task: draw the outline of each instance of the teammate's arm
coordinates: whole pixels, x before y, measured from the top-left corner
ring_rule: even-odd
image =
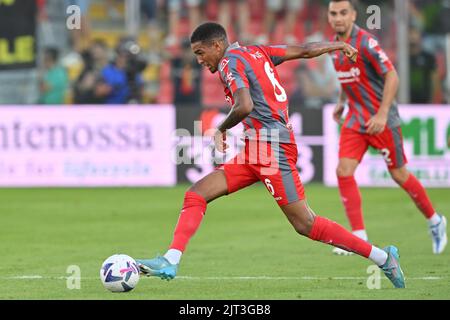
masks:
[[[233,128],[234,126],[238,124],[248,116],[252,112],[254,105],[248,88],[240,88],[233,94],[234,104],[229,113],[219,126],[216,132],[214,137],[215,145],[218,151],[223,152],[229,147],[225,144],[226,135],[226,130]]]
[[[386,125],[390,108],[394,100],[397,93],[399,81],[398,75],[392,63],[378,42],[375,38],[370,37],[361,43],[361,57],[367,61],[372,66],[379,76],[384,78],[384,86],[382,100],[377,113],[366,122],[367,133],[372,135],[380,133],[383,131]]]
[[[378,111],[366,124],[368,134],[376,134],[381,133],[384,129],[387,122],[389,110],[397,93],[399,82],[399,78],[397,73],[395,69],[393,69],[384,74],[385,81],[383,93],[383,97]]]
[[[321,55],[327,53],[334,51],[339,50],[343,51],[346,56],[354,62],[355,62],[357,57],[358,51],[352,46],[345,42],[340,41],[338,42],[313,42],[304,44],[297,46],[287,46],[285,54],[282,60],[285,61],[296,59],[305,58],[313,58]]]
[[[338,100],[336,106],[333,112],[333,118],[336,122],[340,123],[341,122],[341,118],[344,110],[344,106],[346,101],[346,96],[341,86],[339,93]]]

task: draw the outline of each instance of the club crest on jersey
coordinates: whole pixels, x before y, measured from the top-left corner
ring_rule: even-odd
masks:
[[[372,38],[369,38],[368,45],[370,49],[374,48],[374,47],[378,46],[378,41]]]
[[[256,60],[262,58],[263,56],[259,51],[255,51],[257,52],[253,54],[254,53],[250,53],[250,56],[252,56],[254,60],[255,59]]]
[[[225,58],[225,59],[222,60],[219,67],[220,71],[222,72],[226,66],[229,62],[229,60]]]

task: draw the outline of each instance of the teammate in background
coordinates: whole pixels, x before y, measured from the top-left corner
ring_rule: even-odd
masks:
[[[433,253],[438,254],[442,253],[447,243],[446,226],[446,218],[435,211],[422,185],[413,174],[409,172],[405,166],[407,162],[404,152],[399,113],[395,99],[399,80],[396,70],[386,54],[372,35],[359,27],[355,24],[356,12],[354,5],[351,0],[331,0],[329,4],[328,19],[331,26],[336,33],[335,41],[343,41],[358,49],[358,58],[356,63],[350,63],[341,52],[335,52],[331,54],[338,77],[342,87],[333,116],[336,121],[340,123],[347,98],[349,110],[342,127],[339,146],[339,163],[336,171],[340,193],[353,233],[364,240],[368,240],[363,220],[360,192],[354,177],[354,173],[369,146],[376,148],[382,154],[391,175],[395,182],[407,192],[428,221],[432,240]],[[332,251],[338,254],[351,254],[346,251],[335,247]]]
[[[295,46],[240,46],[237,42],[230,45],[225,30],[220,24],[208,22],[197,27],[191,36],[191,47],[199,63],[214,73],[218,71],[225,88],[226,99],[232,104],[231,111],[218,127],[214,137],[215,148],[222,153],[227,149],[226,132],[242,121],[245,128],[245,148],[237,156],[197,182],[186,191],[183,205],[175,231],[173,240],[166,254],[149,260],[137,260],[142,273],[168,280],[175,277],[182,254],[185,250],[187,244],[200,225],[206,211],[207,203],[222,196],[227,195],[260,181],[264,183],[296,231],[300,234],[315,240],[351,251],[371,260],[380,267],[395,286],[399,288],[405,287],[404,276],[399,264],[398,248],[391,246],[380,249],[359,238],[336,223],[315,214],[307,203],[296,166],[298,152],[293,133],[288,118],[288,101],[286,93],[280,82],[275,66],[289,60],[303,58],[312,58],[328,52],[339,50],[351,61],[356,57],[357,51],[351,46],[343,42],[321,42]]]

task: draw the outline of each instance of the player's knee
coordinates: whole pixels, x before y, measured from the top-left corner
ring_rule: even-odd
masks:
[[[296,225],[294,225],[294,228],[297,233],[304,236],[308,236],[310,234],[312,227],[312,223],[306,222],[304,223],[299,223]]]
[[[205,198],[205,194],[204,193],[201,189],[201,188],[198,187],[197,184],[195,184],[191,185],[187,190],[186,193],[191,192],[195,193],[203,198]]]
[[[204,199],[208,203],[214,199],[215,199],[214,195],[206,188],[205,189],[205,184],[201,184],[196,183],[191,186],[191,188],[190,186],[186,192],[191,192],[195,193]]]
[[[349,166],[343,165],[339,165],[336,170],[336,173],[338,177],[346,177],[351,176],[354,174],[354,170]]]
[[[402,185],[408,180],[409,176],[409,171],[408,171],[405,169],[392,169],[394,170],[390,170],[390,172],[391,176],[396,183],[401,186]]]
[[[344,159],[340,159],[338,165],[336,169],[336,173],[338,177],[346,177],[353,176],[355,172],[359,162],[353,159],[349,159],[345,158]]]
[[[298,220],[293,226],[296,232],[301,235],[305,236],[309,236],[310,233],[314,222],[314,218],[315,217],[311,216],[309,218],[303,219]]]

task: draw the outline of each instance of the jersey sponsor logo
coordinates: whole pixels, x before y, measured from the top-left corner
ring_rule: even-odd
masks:
[[[361,73],[360,69],[356,67],[352,67],[349,71],[338,71],[337,74],[339,80],[342,84],[344,83],[359,82],[359,77]]]
[[[220,64],[219,68],[221,72],[223,71],[226,66],[229,62],[229,60],[227,59],[223,59]]]

